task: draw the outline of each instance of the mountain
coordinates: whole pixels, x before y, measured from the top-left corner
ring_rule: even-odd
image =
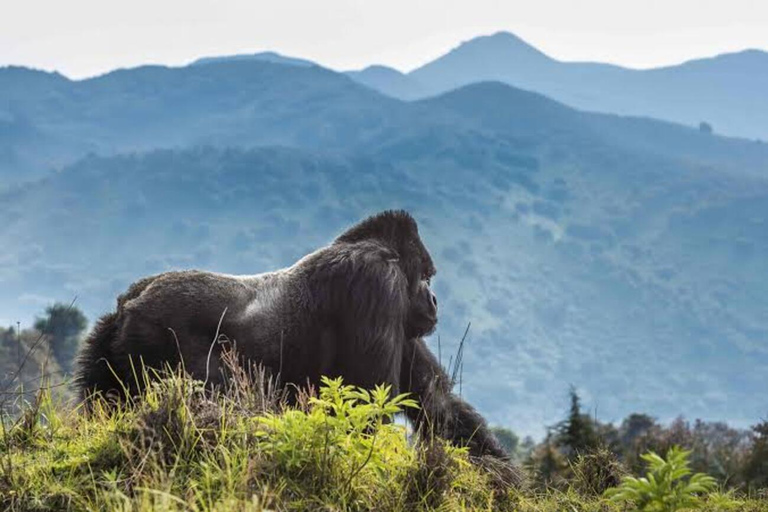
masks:
[[[768,146],[649,119],[588,113],[502,83],[478,83],[426,100],[405,102],[390,98],[323,68],[246,61],[177,68],[144,67],[75,83],[59,76],[19,70],[0,72],[2,95],[37,136],[14,130],[5,134],[4,146],[20,155],[34,147],[37,154],[72,162],[0,193],[0,237],[7,242],[0,260],[0,324],[31,317],[51,300],[77,301],[91,319],[112,308],[115,296],[137,277],[169,269],[195,267],[235,273],[253,273],[286,266],[365,215],[386,208],[407,208],[415,215],[439,270],[433,284],[442,304],[440,324],[430,343],[446,363],[470,321],[461,391],[492,420],[524,433],[541,434],[567,407],[567,386],[574,383],[602,420],[618,420],[633,411],[645,411],[666,420],[678,414],[748,425],[767,414],[768,352]]]
[[[245,60],[177,68],[150,66],[118,71],[87,80],[72,81],[60,76],[15,68],[0,69],[0,178],[0,184],[37,178],[49,170],[69,164],[88,153],[108,154],[192,145],[306,145],[327,148],[341,148],[366,139],[371,132],[379,133],[378,124],[398,116],[402,103],[358,85],[346,76],[321,68],[278,64],[257,60]]]
[[[496,81],[509,82],[530,75],[545,79],[557,67],[558,63],[513,34],[502,32],[491,36],[478,37],[462,44],[445,55],[412,71],[409,76],[421,83],[433,94],[439,89],[445,91],[454,89],[470,83],[485,81]],[[525,88],[525,83],[518,86]]]
[[[267,62],[277,64],[294,65],[304,67],[312,67],[318,65],[311,61],[304,59],[285,56],[275,52],[267,51],[269,52],[261,52],[253,54],[241,54],[228,56],[206,57],[198,59],[190,64],[192,66],[203,65],[226,62],[237,62],[248,61]]]
[[[692,61],[675,66],[646,70],[635,70],[612,65],[586,62],[562,62],[549,57],[513,34],[503,32],[488,36],[478,37],[462,44],[445,55],[405,75],[397,88],[390,87],[389,80],[366,74],[361,82],[386,94],[403,99],[425,98],[481,81],[499,81],[524,89],[535,91],[574,107],[591,111],[650,117],[695,126],[704,121],[713,125],[716,131],[733,136],[768,139],[768,52],[752,50]]]
[[[408,100],[426,96],[428,95],[424,89],[415,79],[392,68],[378,65],[374,65],[359,71],[348,71],[345,74],[357,82],[379,91],[389,96]]]

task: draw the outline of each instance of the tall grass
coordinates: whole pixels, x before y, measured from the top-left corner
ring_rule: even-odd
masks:
[[[465,511],[633,511],[632,504],[617,504],[574,487],[563,491],[506,488],[490,472],[471,462],[466,451],[435,439],[409,439],[404,426],[391,420],[401,409],[418,405],[406,395],[391,396],[387,388],[364,390],[345,385],[339,380],[325,380],[319,391],[278,389],[262,370],[245,371],[232,359],[226,387],[212,391],[177,370],[148,385],[140,398],[122,405],[96,400],[88,411],[55,398],[48,389],[41,389],[19,417],[3,419],[0,441],[0,509],[11,511],[109,510],[128,511],[208,511],[327,510],[364,511],[456,510]],[[738,502],[741,510],[768,512],[768,505],[715,494],[713,500],[701,500],[704,510],[724,510]]]

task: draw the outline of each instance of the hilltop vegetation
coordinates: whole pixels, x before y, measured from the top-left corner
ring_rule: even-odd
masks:
[[[768,510],[767,503],[730,493],[714,492],[711,484],[685,489],[677,470],[686,467],[685,454],[677,456],[672,476],[662,460],[652,468],[663,487],[655,488],[644,506],[639,494],[627,505],[622,503],[629,490],[604,493],[584,484],[619,481],[588,474],[599,466],[584,457],[572,466],[577,475],[565,490],[545,487],[511,488],[497,476],[490,461],[468,459],[466,451],[423,436],[417,444],[408,443],[403,426],[388,421],[398,410],[416,405],[404,396],[389,397],[386,388],[365,392],[328,379],[318,393],[301,394],[297,406],[286,407],[280,393],[265,380],[252,381],[234,373],[226,392],[210,396],[200,384],[176,374],[149,389],[141,401],[109,413],[100,403],[87,415],[60,405],[43,390],[15,423],[6,421],[0,443],[0,504],[8,511],[114,510],[157,511],[378,510],[382,511],[437,510],[552,512],[564,510],[604,512],[633,510],[673,512],[681,509],[673,503],[696,505],[696,509],[708,511],[736,510],[758,512]],[[654,507],[678,488],[662,509]],[[707,482],[703,476],[694,476],[693,482]]]

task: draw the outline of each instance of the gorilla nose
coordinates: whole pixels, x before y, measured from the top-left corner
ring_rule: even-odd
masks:
[[[431,299],[433,305],[435,309],[437,309],[438,305],[437,299],[435,294],[434,293],[430,291]]]

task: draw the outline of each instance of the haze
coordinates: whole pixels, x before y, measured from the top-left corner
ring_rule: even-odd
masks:
[[[201,56],[246,53],[269,50],[306,58],[338,70],[357,69],[377,62],[408,71],[448,51],[462,41],[483,34],[504,30],[513,32],[556,59],[609,62],[637,68],[655,67],[747,48],[768,49],[768,6],[758,0],[707,1],[697,0],[661,1],[584,0],[577,2],[546,0],[531,2],[480,0],[459,3],[436,0],[372,2],[356,0],[284,0],[279,2],[191,0],[108,2],[97,0],[76,0],[65,2],[30,0],[7,5],[0,20],[0,65],[13,64],[58,71],[73,78],[92,76],[120,67],[130,67],[148,63],[182,65]]]

